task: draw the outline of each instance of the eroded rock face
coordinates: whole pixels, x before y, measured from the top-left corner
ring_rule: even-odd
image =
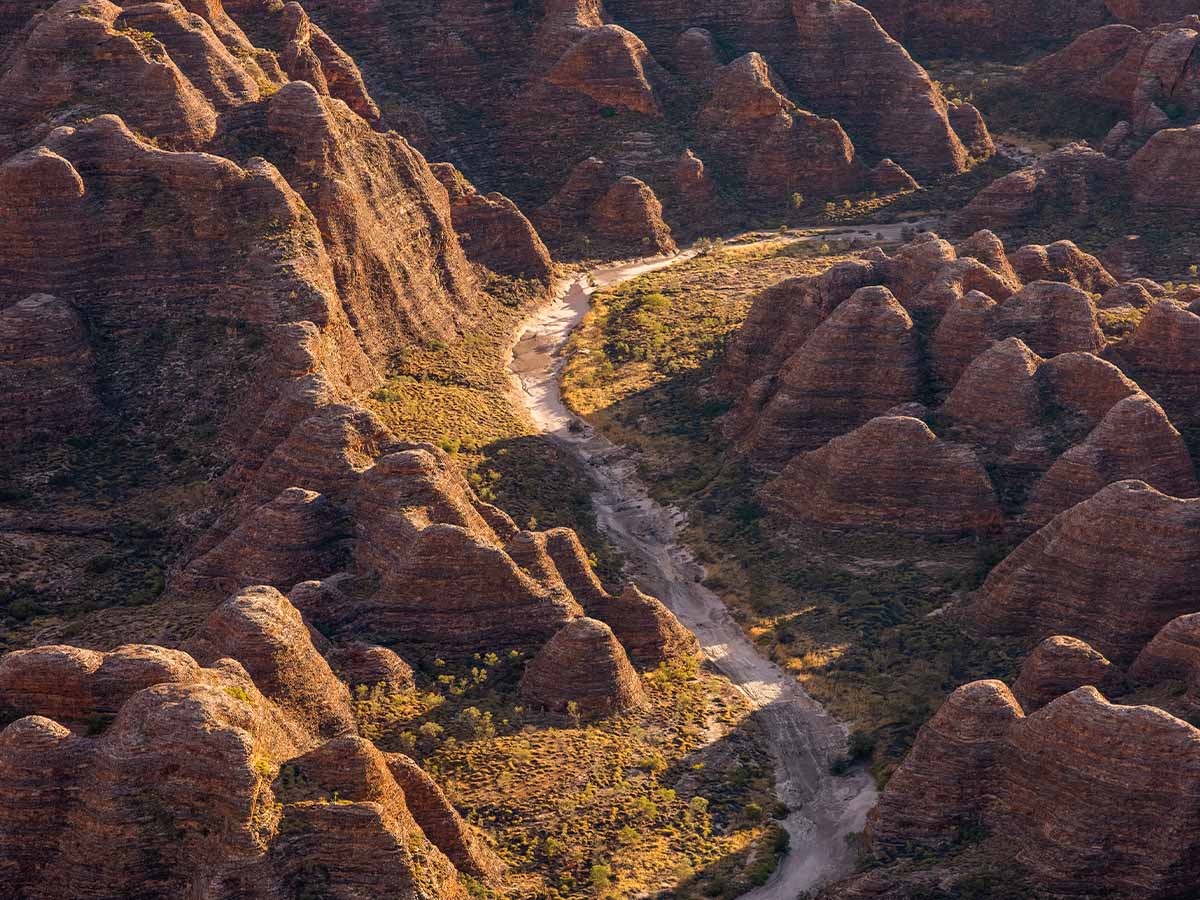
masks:
[[[1187,685],[1188,698],[1194,705],[1200,693],[1200,613],[1193,613],[1175,618],[1162,627],[1140,652],[1130,667],[1128,675],[1130,681],[1136,685],[1150,685],[1169,680],[1180,681]]]
[[[932,372],[941,386],[946,387],[955,385],[975,358],[987,350],[995,338],[996,301],[980,291],[969,291],[953,301],[947,309],[930,341],[930,356]]]
[[[677,249],[669,228],[662,219],[662,205],[648,185],[632,176],[624,176],[616,181],[591,209],[589,216],[592,227],[600,239],[614,246],[649,255],[674,253]]]
[[[452,164],[440,163],[430,166],[433,172],[449,193],[454,227],[470,260],[503,275],[548,280],[552,273],[552,263],[549,252],[530,222],[511,200],[495,192],[483,196]]]
[[[614,168],[609,181],[628,174],[646,183],[667,207],[666,218],[678,232],[702,211],[684,193],[672,194],[672,164],[691,144],[700,112],[710,102],[715,72],[724,63],[756,52],[769,61],[793,97],[820,119],[801,128],[816,159],[831,156],[815,139],[830,136],[840,120],[851,139],[877,157],[888,156],[919,178],[968,166],[963,140],[977,144],[978,123],[962,124],[969,133],[962,141],[950,125],[948,105],[923,70],[860,7],[849,4],[761,4],[740,0],[734,4],[614,3],[582,9],[578,4],[459,6],[441,13],[419,5],[398,18],[318,0],[306,4],[315,21],[350,46],[387,109],[400,108],[425,131],[426,146],[451,147],[457,165],[474,180],[498,188],[532,211],[562,191],[577,161],[603,152]],[[775,143],[759,143],[763,159],[795,157],[801,148],[788,132],[777,128]],[[731,170],[699,147],[716,183],[743,181],[742,159],[735,151]],[[562,232],[534,218],[546,239],[556,245]],[[745,192],[742,205],[757,208],[760,196]],[[776,189],[767,200],[774,207],[788,195]],[[613,142],[614,128],[624,139]]]
[[[272,501],[252,511],[230,535],[214,548],[188,565],[180,580],[196,595],[225,596],[252,585],[268,585],[285,592],[301,581],[330,574],[336,567],[341,552],[337,546],[340,528],[339,514],[322,494],[290,487]]]
[[[527,705],[561,715],[574,715],[586,719],[600,718],[620,713],[644,704],[646,700],[641,682],[611,628],[596,619],[578,618],[567,624],[553,637],[530,663],[521,682],[521,694]]]
[[[0,411],[0,427],[14,444],[21,445],[51,436],[58,436],[86,429],[98,412],[93,358],[78,312],[69,304],[46,294],[34,294],[0,310],[0,390],[7,399]]]
[[[1000,681],[982,681],[964,685],[952,693],[929,721],[922,728],[908,756],[889,781],[868,821],[867,836],[873,848],[899,847],[910,842],[937,845],[951,841],[959,826],[979,816],[991,787],[993,772],[1006,750],[1005,743],[1013,724],[1023,717],[1022,709],[1007,687]]]
[[[24,310],[30,294],[56,297],[76,318],[59,322],[35,363],[28,356],[40,338],[34,318],[20,326],[22,340],[4,349],[0,379],[22,368],[21,382],[61,404],[63,417],[91,437],[118,434],[156,463],[130,494],[154,494],[191,462],[208,470],[163,527],[172,575],[185,571],[167,593],[178,600],[187,578],[214,581],[213,598],[248,583],[291,584],[331,573],[335,560],[322,560],[324,533],[304,516],[252,522],[250,513],[293,487],[321,493],[331,508],[343,503],[342,489],[379,450],[380,440],[344,403],[378,385],[387,359],[415,339],[457,341],[481,300],[475,276],[454,230],[449,200],[422,158],[397,134],[372,128],[371,105],[348,58],[294,5],[235,2],[227,13],[219,3],[90,6],[70,0],[5,38],[2,94],[24,97],[24,105],[6,102],[0,128],[0,297],[5,321]],[[187,571],[183,554],[204,559],[205,572]],[[102,386],[104,404],[89,399],[93,383]],[[31,458],[21,457],[15,477],[24,478]]]
[[[697,122],[706,154],[739,189],[764,204],[782,205],[797,191],[819,196],[835,196],[853,191],[866,175],[856,156],[854,147],[839,123],[802,110],[779,90],[777,79],[761,55],[752,52],[728,64],[715,74],[711,95]],[[896,182],[899,176],[891,174],[891,182]]]
[[[1120,115],[1126,122],[1120,139],[1111,135],[1113,150],[1121,151],[1127,143],[1136,146],[1151,134],[1172,124],[1193,124],[1200,111],[1200,102],[1197,98],[1197,75],[1191,59],[1196,47],[1200,17],[1179,18],[1164,8],[1164,18],[1147,21],[1144,13],[1130,4],[1122,16],[1129,24],[1109,25],[1089,31],[1060,51],[1035,62],[1026,73],[1031,86]],[[1178,14],[1197,12],[1194,5]]]
[[[1094,687],[1079,687],[1026,717],[1000,682],[977,682],[958,689],[922,730],[911,754],[892,777],[868,828],[869,841],[881,851],[910,842],[934,847],[948,842],[963,827],[980,823],[1002,838],[1007,851],[1018,855],[1037,888],[1053,895],[1083,892],[1113,896],[1166,898],[1186,894],[1197,877],[1194,858],[1195,797],[1200,787],[1200,730],[1154,707],[1110,705]],[[964,730],[972,740],[960,739]]]
[[[547,81],[560,88],[586,95],[602,107],[622,109],[651,116],[660,116],[662,112],[651,81],[661,81],[665,77],[643,43],[637,36],[618,25],[594,24],[583,31],[580,39],[571,45],[546,76]]]
[[[429,448],[415,448],[384,456],[365,472],[350,504],[359,533],[354,550],[357,573],[377,578],[378,586],[367,596],[345,597],[344,602],[321,610],[326,622],[335,632],[365,629],[403,644],[443,652],[539,647],[569,620],[583,611],[557,575],[542,581],[519,566],[480,511],[481,505],[465,481]]]
[[[1195,125],[1185,128],[1167,128],[1156,133],[1130,161],[1133,200],[1135,207],[1144,212],[1174,219],[1191,216],[1200,208],[1195,198],[1197,164],[1200,160],[1200,126]]]
[[[188,37],[208,45],[202,55],[212,68],[208,86],[225,90],[208,98],[183,72],[173,54],[155,52],[163,43],[154,39],[139,42],[136,34],[118,26],[124,9],[110,2],[91,4],[76,0],[62,0],[40,16],[10,50],[0,82],[0,156],[37,142],[40,115],[82,97],[93,97],[92,113],[113,111],[116,101],[130,124],[141,132],[155,135],[169,147],[193,150],[215,137],[218,106],[257,98],[258,90],[207,26],[192,32]],[[180,35],[189,33],[181,20],[186,14],[178,5],[162,9]]]
[[[736,414],[728,419],[727,434],[759,462],[778,465],[799,451],[815,449],[832,437],[841,434],[901,403],[916,399],[920,386],[916,339],[912,319],[889,290],[879,287],[860,288],[815,329],[801,347],[782,365],[775,388],[758,403],[758,411],[739,418]],[[747,429],[739,434],[737,430],[742,418],[749,420]]]
[[[1200,731],[1154,707],[1111,705],[1093,688],[1083,686],[1015,725],[1010,738],[1012,762],[999,770],[997,805],[989,817],[1017,835],[1022,855],[1040,883],[1051,891],[1080,890],[1131,896],[1168,897],[1189,889],[1197,876],[1192,848],[1200,743]],[[1104,807],[1113,814],[1097,818],[1088,812]],[[1173,760],[1166,769],[1154,760]],[[1097,770],[1106,773],[1102,781],[1094,777]]]
[[[212,662],[227,657],[239,660],[260,691],[309,731],[323,737],[333,737],[356,730],[348,691],[313,645],[305,622],[295,607],[275,589],[266,586],[247,588],[219,606],[205,622],[191,644],[194,655],[202,661]]]
[[[1105,347],[1106,340],[1098,324],[1095,305],[1089,295],[1081,290],[1061,282],[1034,281],[996,309],[996,327],[997,335],[1018,337],[1037,353],[1049,357],[1069,352],[1084,352],[1097,353]]]
[[[434,780],[411,759],[403,754],[385,754],[389,772],[403,791],[406,803],[414,818],[430,841],[443,852],[460,871],[488,881],[503,873],[504,865],[480,833],[463,819]]]
[[[364,685],[372,688],[379,685],[392,692],[401,692],[415,688],[413,669],[394,650],[379,646],[358,642],[351,642],[330,648],[324,655],[327,662],[343,681],[352,686]]]
[[[545,532],[545,549],[556,570],[589,617],[598,619],[609,625],[635,665],[642,668],[653,668],[663,663],[677,661],[696,654],[699,649],[698,641],[660,601],[645,594],[632,584],[628,584],[620,594],[615,596],[606,592],[593,572],[585,551],[576,534],[570,529],[558,528]]]
[[[120,896],[143,891],[174,896],[202,883],[216,895],[283,895],[316,864],[327,875],[331,896],[342,896],[351,883],[417,900],[428,897],[466,898],[453,867],[428,840],[407,809],[404,794],[371,744],[353,736],[325,743],[262,693],[238,662],[225,658],[206,670],[178,651],[139,647],[108,653],[90,675],[92,690],[74,698],[96,709],[67,705],[73,715],[83,711],[102,733],[94,738],[71,732],[35,709],[61,707],[63,693],[25,692],[22,700],[36,711],[0,732],[0,816],[27,823],[18,842],[7,827],[0,838],[8,887],[22,896]],[[47,648],[0,662],[4,673],[30,672],[28,654],[63,654],[72,648]],[[303,788],[278,776],[284,766],[303,775]],[[104,712],[118,703],[115,719]],[[177,824],[164,829],[163,818]]]
[[[1010,436],[1035,429],[1040,418],[1040,396],[1035,377],[1043,360],[1018,338],[1013,337],[994,344],[970,364],[946,399],[942,409],[947,416],[974,435],[980,443],[995,445],[1012,442]]]
[[[1104,0],[1086,0],[1076,3],[1041,3],[1024,0],[1015,4],[1006,4],[993,0],[970,0],[966,3],[947,0],[867,0],[862,5],[869,9],[894,38],[920,57],[967,54],[1005,55],[1070,39],[1086,29],[1101,25],[1109,18]]]
[[[831,527],[890,528],[920,534],[956,534],[985,531],[1001,524],[1000,510],[989,477],[971,448],[940,441],[923,421],[903,416],[892,416],[873,419],[848,434],[833,439],[822,448],[795,457],[777,478],[764,487],[760,495],[764,503],[789,518]]]
[[[715,390],[730,400],[740,400],[751,388],[760,397],[791,354],[801,347],[815,329],[828,314],[860,288],[873,283],[878,277],[875,264],[862,261],[837,264],[819,276],[787,279],[768,288],[757,296],[741,328],[734,339],[715,378]]]
[[[1060,220],[1064,214],[1086,223],[1091,210],[1098,204],[1129,196],[1129,178],[1126,164],[1082,143],[1074,143],[1041,157],[1036,164],[1001,177],[984,189],[954,215],[954,221],[964,229],[990,228],[998,230]]]
[[[1116,687],[1120,684],[1120,671],[1101,654],[1085,642],[1073,637],[1058,635],[1045,639],[1031,652],[1022,665],[1019,676],[1011,690],[1028,715],[1059,697],[1087,684],[1106,691]]]
[[[101,727],[116,714],[128,699],[138,691],[156,684],[191,684],[201,681],[200,668],[192,657],[183,652],[150,645],[126,645],[106,653],[65,646],[46,646],[9,653],[0,660],[0,704],[12,713],[45,716],[77,730]]]
[[[799,521],[830,527],[874,527],[942,534],[996,525],[989,498],[999,498],[1003,521],[1022,533],[1115,481],[1136,478],[1175,495],[1191,496],[1197,491],[1187,449],[1169,418],[1119,367],[1098,357],[1102,352],[1135,373],[1132,357],[1150,355],[1132,340],[1112,348],[1101,330],[1093,293],[1115,282],[1100,263],[1070,242],[1024,247],[1009,256],[997,235],[981,230],[958,246],[924,233],[889,256],[877,250],[813,277],[784,280],[759,295],[707,392],[735,403],[722,422],[723,434],[760,466],[785,472],[762,493],[769,506]],[[863,428],[869,419],[880,415],[928,418],[938,437],[921,425]],[[1174,302],[1143,327],[1164,330],[1156,321],[1191,316]],[[1139,292],[1166,291],[1153,283],[1130,282]],[[984,468],[995,493],[977,478],[976,464]],[[957,479],[969,497],[955,496],[948,482]],[[1164,343],[1157,337],[1144,339],[1143,348]]]
[[[1154,305],[1142,320],[1134,334],[1116,350],[1123,365],[1168,412],[1174,422],[1186,430],[1200,423],[1200,403],[1197,399],[1196,385],[1200,382],[1200,362],[1195,348],[1200,347],[1200,316],[1169,302],[1163,301]]]
[[[1103,293],[1116,285],[1116,281],[1105,269],[1102,263],[1095,257],[1082,251],[1072,241],[1060,241],[1046,246],[1034,245],[1024,246],[1009,256],[1009,260],[1021,281],[1027,284],[1036,281],[1062,282],[1090,293]]]
[[[824,109],[844,123],[852,135],[860,134],[859,143],[874,148],[887,148],[887,154],[920,179],[938,170],[962,171],[967,166],[967,150],[947,119],[947,104],[921,68],[913,62],[904,49],[889,38],[866,10],[854,3],[831,3],[824,0],[799,0],[792,5],[798,39],[789,54],[777,66],[803,97],[822,97]]]
[[[1116,403],[1086,439],[1060,456],[1035,488],[1026,509],[1027,520],[1038,525],[1048,522],[1055,514],[1087,499],[1106,485],[1124,479],[1138,479],[1171,496],[1189,498],[1200,493],[1190,455],[1182,438],[1156,402],[1139,392]]]
[[[995,154],[995,146],[985,122],[979,110],[973,104],[963,101],[959,101],[949,105],[948,114],[951,125],[971,157],[977,160],[986,160]]]
[[[1169,620],[1200,608],[1200,594],[1193,575],[1200,553],[1196,532],[1200,502],[1169,497],[1138,481],[1121,481],[1060,514],[1024,542],[993,570],[976,596],[971,616],[981,630],[989,633],[1037,636],[1064,633],[1080,637],[1116,663],[1128,662]]]

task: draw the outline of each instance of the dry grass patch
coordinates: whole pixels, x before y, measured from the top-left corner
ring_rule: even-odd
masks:
[[[360,690],[357,704],[362,729],[383,748],[411,753],[437,778],[464,816],[490,833],[512,872],[498,894],[476,885],[478,895],[514,898],[654,897],[669,898],[734,897],[769,875],[785,845],[770,817],[774,810],[772,768],[745,700],[722,679],[700,671],[694,663],[665,666],[643,676],[651,702],[647,709],[586,725],[532,715],[520,705],[516,687],[525,658],[517,651],[480,657],[471,665],[457,670],[443,664],[422,675],[420,689],[400,696]]]

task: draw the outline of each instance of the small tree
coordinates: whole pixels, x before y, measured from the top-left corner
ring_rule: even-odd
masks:
[[[590,875],[592,886],[598,893],[602,893],[608,889],[611,885],[612,875],[612,870],[610,866],[603,864],[594,864],[590,870]]]
[[[791,205],[793,209],[799,209],[805,204],[805,198],[803,194],[796,192],[791,195]]]

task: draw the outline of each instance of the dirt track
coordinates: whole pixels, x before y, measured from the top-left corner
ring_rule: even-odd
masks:
[[[680,513],[651,500],[630,456],[569,411],[563,403],[558,381],[563,363],[559,353],[588,310],[591,292],[688,259],[690,254],[598,268],[570,283],[554,303],[527,320],[513,351],[510,370],[522,404],[541,431],[563,444],[588,466],[597,486],[593,498],[600,526],[628,560],[630,573],[644,590],[660,598],[699,639],[705,655],[750,699],[758,713],[776,760],[779,796],[793,811],[784,822],[791,837],[791,849],[770,882],[743,895],[744,900],[795,900],[800,894],[850,872],[855,860],[845,836],[860,830],[877,796],[873,782],[865,772],[837,778],[829,774],[829,762],[844,752],[847,730],[756,648],[730,616],[721,599],[702,584],[703,570],[679,539]],[[901,225],[864,228],[860,236],[879,234],[895,239]],[[804,240],[824,241],[830,234],[820,232]]]

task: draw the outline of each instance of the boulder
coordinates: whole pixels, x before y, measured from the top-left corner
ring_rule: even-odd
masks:
[[[1145,285],[1132,281],[1121,283],[1105,292],[1096,305],[1101,309],[1111,309],[1125,307],[1137,309],[1147,309],[1156,303],[1156,297]]]

